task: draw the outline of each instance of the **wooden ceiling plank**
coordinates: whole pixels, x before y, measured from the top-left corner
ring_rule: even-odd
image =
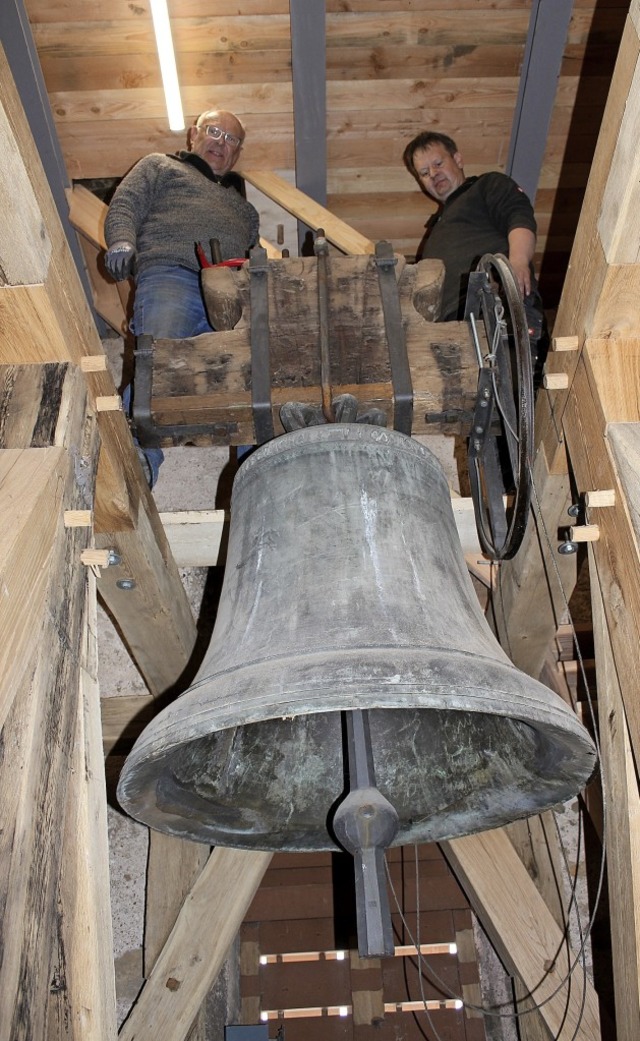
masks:
[[[183,904],[173,929],[130,1015],[118,1034],[119,1041],[135,1041],[141,1037],[153,1037],[155,1041],[184,1041],[196,1014],[220,970],[271,859],[271,853],[235,850],[216,847]]]
[[[571,952],[568,960],[565,938],[503,829],[495,830],[455,839],[439,844],[508,971],[519,976],[540,1008],[540,1012],[554,1037],[562,1030],[577,1041],[601,1041],[597,996],[589,979],[578,966],[568,982],[566,978],[576,955]]]
[[[606,794],[605,834],[612,937],[611,949],[613,962],[617,1036],[619,1041],[635,1041],[640,1020],[640,801],[637,778],[614,655],[611,644],[601,590],[597,578],[591,584],[594,641],[596,660],[600,739],[602,747],[602,763]],[[597,572],[591,547],[589,553],[590,571]],[[638,443],[637,431],[634,440]]]

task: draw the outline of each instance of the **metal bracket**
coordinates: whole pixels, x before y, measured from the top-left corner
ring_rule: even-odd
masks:
[[[323,415],[328,422],[335,422],[335,414],[332,402],[329,332],[329,251],[328,242],[322,234],[315,239],[314,250],[317,260],[317,278],[320,358],[321,368],[321,387]]]
[[[411,373],[408,361],[395,268],[397,264],[390,242],[381,241],[376,244],[375,255],[390,363],[393,394],[394,418],[394,429],[409,436],[411,435],[413,414],[413,393]]]
[[[275,434],[272,415],[269,343],[268,260],[266,250],[261,247],[256,247],[251,251],[249,264],[250,282],[251,376],[252,410],[255,434],[257,444],[261,444],[274,438]]]
[[[492,371],[488,368],[484,368],[479,371],[477,395],[470,436],[469,451],[470,458],[476,458],[482,455],[492,420],[495,400]]]

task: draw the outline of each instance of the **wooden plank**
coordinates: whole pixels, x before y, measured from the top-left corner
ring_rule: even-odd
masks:
[[[522,547],[515,559],[499,568],[497,589],[498,594],[493,600],[490,622],[501,643],[516,666],[535,678],[539,676],[545,662],[547,650],[565,616],[566,604],[576,583],[576,561],[574,556],[562,556],[557,553],[558,528],[571,522],[567,512],[571,499],[566,468],[558,474],[550,473],[545,453],[541,446],[534,462],[533,484],[536,491],[534,504]]]
[[[271,854],[233,850],[216,847],[183,905],[175,925],[130,1016],[119,1033],[119,1041],[135,1041],[143,1035],[153,1037],[157,1041],[184,1041],[193,1019],[218,973],[271,858]]]
[[[353,134],[362,121],[369,121],[373,128],[390,121],[397,110],[404,111],[413,103],[436,110],[449,103],[455,120],[457,109],[478,111],[487,106],[505,111],[502,115],[508,120],[518,88],[518,77],[494,76],[447,78],[440,77],[412,79],[406,75],[385,82],[385,113],[374,122],[369,107],[379,97],[380,87],[375,79],[328,81],[327,86],[327,100],[334,126],[339,113],[351,113],[349,132]],[[87,123],[95,118],[95,107],[99,106],[104,117],[117,123],[134,119],[161,120],[163,92],[161,86],[136,88],[134,103],[131,88],[63,91],[52,93],[50,99],[56,113],[58,125]],[[272,115],[279,113],[288,119],[293,105],[291,84],[287,81],[270,83],[222,85],[215,92],[221,104],[227,104],[235,97],[234,110],[243,117],[257,111],[264,102]],[[576,85],[571,79],[559,82],[557,101],[559,108],[554,115],[553,134],[560,131],[562,121],[567,122],[575,99]],[[184,87],[181,91],[186,110],[196,112],[206,107],[207,87],[200,84],[192,87]],[[57,53],[65,53],[62,46]],[[248,137],[247,148],[252,140]]]
[[[554,328],[554,336],[578,336],[582,345],[586,336],[628,335],[635,327],[635,302],[638,291],[638,265],[622,265],[612,256],[610,266],[601,237],[602,230],[610,243],[619,240],[626,226],[632,226],[635,217],[626,194],[618,201],[607,195],[607,206],[603,209],[608,176],[614,162],[617,181],[626,173],[632,178],[636,138],[628,136],[633,129],[625,115],[627,107],[636,110],[638,85],[636,73],[640,51],[640,39],[633,18],[638,4],[633,0],[625,27],[608,98],[569,264],[565,285]],[[538,409],[537,422],[546,447],[547,455],[551,459],[568,397],[569,390],[554,397],[553,408]],[[562,367],[571,379],[578,363],[578,354],[563,360]]]
[[[453,45],[410,44],[402,46],[390,44],[383,40],[376,46],[349,45],[347,61],[344,47],[328,46],[326,72],[328,80],[380,80],[433,77],[445,67],[456,78],[491,76],[517,77],[522,60],[523,44],[481,44],[473,48],[458,48]],[[69,91],[69,84],[82,84],[83,89],[101,91],[120,89],[123,83],[143,84],[148,88],[161,88],[161,79],[157,58],[151,53],[124,53],[117,67],[110,56],[78,54],[62,57],[53,51],[41,55],[43,72],[49,91],[56,93]],[[211,88],[219,85],[276,82],[289,82],[291,78],[291,47],[272,47],[264,51],[213,53],[204,49],[181,68],[180,78],[182,87],[193,87],[206,83]],[[578,45],[565,49],[565,74],[572,73],[579,64],[584,48],[578,54]]]
[[[335,217],[330,211],[316,203],[275,173],[255,170],[247,170],[243,167],[241,171],[242,176],[257,189],[269,197],[310,227],[316,230],[322,228],[328,240],[347,254],[369,254],[374,252],[376,246],[372,242],[357,234],[347,225]]]
[[[27,283],[39,283],[45,280],[52,246],[49,238],[42,226],[40,211],[36,198],[27,178],[23,158],[13,147],[13,138],[6,111],[0,107],[0,177],[6,189],[3,193],[5,217],[1,223],[0,238],[0,268],[4,285],[21,285]]]
[[[210,853],[209,848],[203,845],[179,839],[150,829],[146,884],[144,944],[144,970],[146,978],[150,975],[175,924],[185,900],[206,864]],[[192,1023],[187,1035],[188,1041],[206,1041],[205,1007],[204,1000],[199,1009],[195,1009]]]
[[[165,530],[174,557],[179,567],[208,567],[222,565],[226,557],[226,532],[229,522],[229,515],[220,509],[211,511],[178,511],[161,513],[160,518]]]
[[[95,580],[89,571],[87,575],[78,714],[71,773],[77,782],[70,789],[62,837],[63,850],[59,884],[59,906],[64,909],[57,932],[58,950],[54,955],[54,980],[60,981],[58,986],[51,985],[47,1017],[49,1036],[53,1041],[115,1041],[117,1034],[115,981],[109,883],[109,853],[106,802],[104,796],[106,784],[101,742],[97,657],[97,610]]]
[[[103,745],[103,752],[105,757],[111,754],[122,754],[129,751],[138,735],[157,713],[158,707],[156,699],[151,694],[112,696],[101,699],[101,710]]]
[[[226,537],[229,518],[225,511],[206,511],[163,511],[160,515],[173,555],[179,567],[209,567],[222,565],[226,557]],[[462,498],[456,495],[452,499],[453,513],[464,554],[472,558],[482,556],[478,541],[472,499]]]
[[[4,725],[15,697],[30,667],[34,630],[45,624],[52,544],[59,526],[60,497],[59,485],[65,454],[61,448],[44,449],[8,449],[0,451],[0,515],[7,518],[0,531],[0,570],[3,594],[0,620],[0,726]]]
[[[591,585],[594,639],[596,652],[598,697],[600,712],[600,736],[605,790],[607,794],[605,825],[611,932],[611,951],[613,964],[617,1041],[634,1041],[640,1020],[640,800],[637,777],[625,714],[594,556],[590,548],[589,557],[593,578]]]
[[[43,610],[35,613],[32,604],[24,601],[19,608],[9,595],[2,599],[2,615],[8,614],[18,632],[30,625],[30,648],[22,648],[19,675],[2,672],[2,702],[9,707],[3,730],[3,755],[0,772],[6,818],[12,824],[0,834],[0,883],[2,964],[0,968],[0,1003],[4,1011],[0,1021],[0,1039],[46,1037],[45,1023],[51,981],[57,969],[51,957],[58,913],[58,880],[62,862],[62,832],[68,795],[75,783],[72,765],[80,689],[80,654],[86,574],[77,561],[89,534],[86,528],[64,528],[61,511],[78,507],[82,494],[75,476],[73,454],[59,447],[41,449],[26,449],[16,461],[13,492],[19,491],[25,511],[31,508],[31,538],[33,554],[40,553],[44,571]],[[47,474],[34,483],[28,480],[30,458],[36,456]],[[43,533],[43,518],[51,514],[56,522]],[[95,439],[95,426],[90,422],[85,431]],[[43,553],[38,546],[46,537],[47,544]],[[15,493],[9,503],[15,508]],[[35,628],[39,639],[32,641]],[[8,692],[7,683],[16,685]]]
[[[637,669],[634,652],[640,629],[640,548],[630,517],[625,494],[607,444],[607,411],[618,421],[623,417],[637,421],[640,416],[633,375],[640,367],[640,341],[599,340],[588,342],[583,351],[564,416],[564,427],[578,489],[611,488],[615,490],[616,506],[597,511],[601,537],[593,546],[599,580],[633,747],[640,750],[640,711],[636,699]],[[624,366],[627,372],[624,386],[629,392],[621,393],[619,409],[615,407],[616,389],[612,383],[618,366]]]
[[[508,971],[519,976],[540,1007],[542,1016],[555,1037],[562,1030],[577,1041],[600,1041],[598,999],[592,985],[579,968],[567,979],[576,954],[567,951],[563,932],[556,923],[504,831],[496,829],[481,834],[454,839],[440,845]]]

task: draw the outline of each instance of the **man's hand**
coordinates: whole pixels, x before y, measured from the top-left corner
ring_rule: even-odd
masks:
[[[534,255],[536,238],[531,230],[523,228],[513,228],[508,236],[509,248],[509,254],[508,258],[512,267],[523,297],[531,293],[531,272],[530,265]]]
[[[105,255],[105,266],[110,275],[117,281],[121,281],[127,278],[132,274],[134,261],[136,253],[135,247],[127,241],[118,241],[111,246],[107,251]]]
[[[529,263],[525,258],[510,258],[510,262],[519,287],[521,296],[525,298],[531,291],[531,275]]]

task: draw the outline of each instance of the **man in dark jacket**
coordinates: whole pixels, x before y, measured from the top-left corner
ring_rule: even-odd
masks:
[[[465,177],[462,157],[454,140],[443,134],[423,131],[406,146],[403,157],[407,168],[425,192],[439,203],[439,207],[426,224],[426,231],[416,253],[416,259],[435,258],[444,261],[445,273],[440,321],[460,320],[464,315],[468,277],[484,253],[501,253],[509,259],[522,295],[528,320],[533,355],[543,333],[544,315],[532,264],[535,249],[537,227],[531,203],[527,196],[511,178],[499,172],[491,172],[475,177]]]

